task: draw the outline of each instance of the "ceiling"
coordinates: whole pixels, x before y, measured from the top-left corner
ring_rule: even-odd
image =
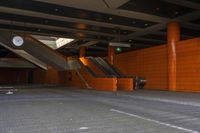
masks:
[[[181,35],[182,39],[187,39],[200,36],[200,0],[94,0],[38,0],[1,0],[0,5],[0,29],[13,31],[26,32],[30,34],[60,37],[64,37],[76,39],[76,40],[68,46],[59,49],[60,52],[66,55],[78,55],[78,48],[81,46],[88,46],[87,55],[106,55],[107,46],[110,41],[120,41],[132,44],[130,48],[123,49],[123,51],[140,49],[159,45],[166,44],[166,24],[171,21],[176,20],[180,22],[182,27]],[[6,50],[0,47],[0,56],[6,56]]]

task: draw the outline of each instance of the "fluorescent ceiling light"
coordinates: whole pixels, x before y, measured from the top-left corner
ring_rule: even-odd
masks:
[[[51,37],[43,36],[33,35],[34,39],[35,38],[44,44],[53,49],[57,49],[63,46],[68,44],[73,41],[75,40],[70,38],[65,38]]]
[[[73,41],[74,41],[74,39],[66,38],[58,38],[56,41],[56,47],[59,48]]]
[[[119,43],[111,42],[110,41],[109,46],[120,47],[131,47],[131,44],[123,43]]]

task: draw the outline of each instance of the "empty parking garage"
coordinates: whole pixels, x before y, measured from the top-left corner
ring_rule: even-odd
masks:
[[[200,2],[195,0],[83,0],[0,0],[0,133],[200,133],[200,31]]]

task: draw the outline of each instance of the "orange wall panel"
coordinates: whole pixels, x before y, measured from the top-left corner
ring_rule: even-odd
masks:
[[[177,90],[180,91],[199,92],[200,92],[200,38],[196,38],[194,39],[193,39],[182,41],[177,44]]]
[[[115,66],[119,68],[124,74],[129,75],[134,75],[141,76],[147,79],[147,83],[145,87],[145,88],[150,89],[168,90],[167,84],[168,80],[167,67],[168,62],[167,53],[167,45],[162,45],[160,46],[154,47],[141,50],[133,51],[116,55],[115,58],[114,62]],[[177,56],[177,70],[176,77],[177,87],[176,91],[199,92],[200,92],[200,38],[198,37],[193,39],[181,41],[176,44]]]
[[[43,70],[38,68],[34,70],[33,77],[33,83],[42,84],[61,84],[61,77],[59,73],[60,72],[52,68],[50,68],[46,71],[47,70]]]
[[[78,73],[74,70],[70,71],[67,71],[68,74],[66,75],[68,75],[66,81],[66,85],[72,87],[87,88],[87,87],[84,83],[80,78],[78,75]]]
[[[29,69],[12,68],[11,68],[0,68],[0,84],[24,84],[28,83],[28,75]]]
[[[96,78],[91,75],[88,73],[86,71],[84,67],[83,66],[80,70],[80,72],[82,75],[86,80],[90,87],[97,90],[106,91],[114,91],[114,93],[117,89],[117,79],[115,78]]]
[[[168,62],[167,49],[167,45],[163,45],[155,47],[134,51],[128,52],[120,54],[114,56],[114,65],[121,70],[124,74],[128,76],[132,76],[137,75],[146,78],[147,82],[145,88],[150,89],[168,90],[167,84],[168,82],[168,75],[167,70]],[[176,47],[177,53],[177,64],[176,68],[177,68],[176,78],[177,84],[176,91],[200,92],[200,38],[196,38],[192,39],[178,42]],[[69,72],[59,72],[53,69],[49,69],[48,71],[44,71],[37,68],[34,72],[34,82],[37,83],[62,84],[80,87],[85,88],[85,84],[81,80],[76,71],[70,71],[71,75]],[[95,78],[89,75],[82,67],[81,72],[91,87],[95,88],[99,90],[105,90],[116,91],[117,85],[116,78]],[[119,84],[124,85],[123,79],[118,79],[118,88],[122,88]],[[86,64],[90,64],[86,59]],[[125,89],[127,84],[131,82],[126,82]],[[90,65],[95,70],[94,66]],[[1,79],[2,82],[5,79]]]
[[[163,90],[167,90],[167,52],[166,45],[162,45],[157,47],[149,48],[141,50],[135,51],[119,54],[115,56],[114,65],[120,69],[124,74],[131,76],[135,75],[143,77],[147,79],[147,83],[145,87],[149,89],[156,89]]]
[[[118,78],[117,81],[117,90],[129,91],[133,91],[134,83],[134,82],[133,78]]]

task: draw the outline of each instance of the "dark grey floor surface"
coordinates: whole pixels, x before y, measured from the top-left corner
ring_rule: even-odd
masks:
[[[92,91],[68,88],[54,87],[36,87],[26,89],[26,86],[21,89],[18,86],[18,91],[11,95],[6,95],[5,92],[0,92],[0,133],[198,133],[200,130],[200,94],[167,92],[161,91],[150,91],[142,90],[131,93],[120,92],[116,93]]]

